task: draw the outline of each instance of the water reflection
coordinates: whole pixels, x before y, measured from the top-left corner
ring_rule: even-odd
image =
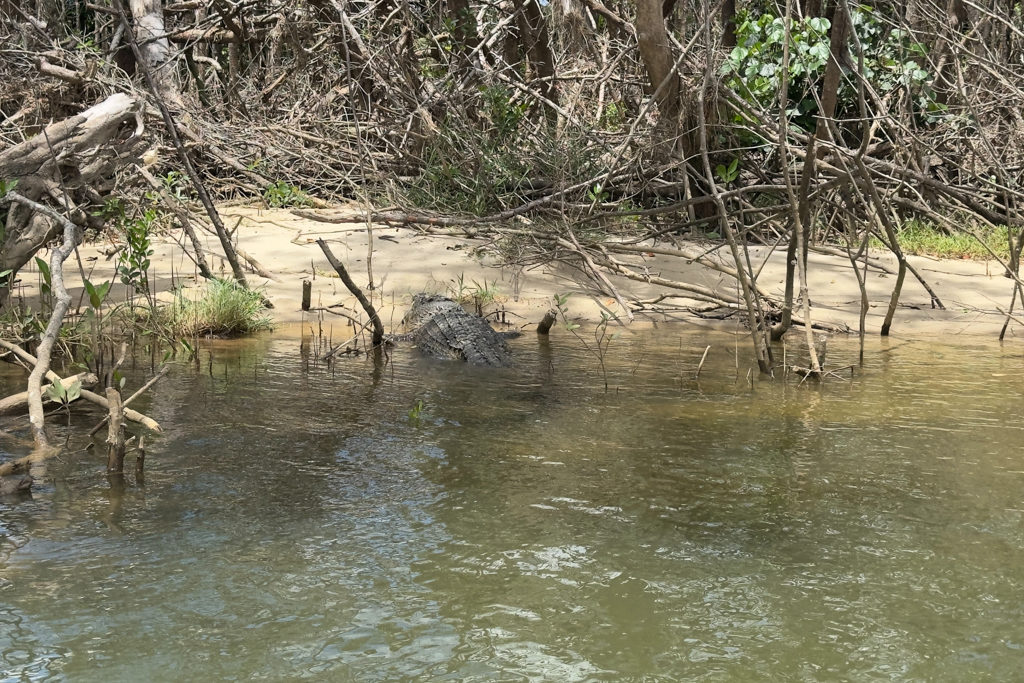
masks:
[[[342,359],[329,368],[312,363],[297,340],[270,336],[247,342],[216,342],[204,348],[198,366],[181,365],[140,408],[164,425],[167,435],[149,445],[145,480],[105,481],[101,457],[80,453],[49,465],[49,479],[28,502],[0,507],[0,657],[13,679],[329,678],[333,680],[594,680],[764,677],[817,679],[1014,677],[1021,650],[1022,526],[1019,406],[1021,355],[992,345],[937,349],[917,342],[869,355],[872,364],[852,382],[817,386],[758,382],[751,391],[731,338],[716,336],[699,384],[689,379],[709,338],[642,335],[617,342],[608,361],[610,392],[585,351],[557,337],[546,347],[518,340],[519,368],[495,372],[425,361],[400,348],[377,375],[363,359]],[[856,356],[855,342],[833,342],[829,357],[839,366]],[[75,426],[90,426],[98,416],[77,414]]]

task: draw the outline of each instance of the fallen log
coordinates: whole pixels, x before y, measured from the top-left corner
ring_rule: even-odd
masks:
[[[26,391],[11,395],[0,400],[0,416],[17,412],[27,407],[28,403],[29,393]],[[97,376],[91,373],[83,372],[60,380],[62,385],[66,387],[71,386],[75,381],[79,382],[82,387],[93,386],[98,382]],[[47,384],[42,387],[42,392],[45,395],[52,384]]]
[[[162,429],[158,423],[150,417],[131,409],[125,409],[125,418],[143,426],[156,433],[162,433]],[[4,340],[0,340],[0,347],[10,351],[32,365],[37,364],[37,359],[22,349]],[[84,389],[81,393],[82,398],[100,407],[109,412],[109,403],[104,397]],[[52,381],[61,378],[55,373],[49,370],[45,376]]]
[[[118,93],[75,116],[49,125],[40,134],[0,152],[0,179],[17,182],[17,192],[29,200],[44,203],[49,199],[64,203],[73,223],[83,224],[88,216],[78,207],[88,205],[91,192],[105,193],[115,170],[134,156],[135,148],[141,144],[141,119],[137,119],[137,99]],[[56,238],[64,228],[26,205],[11,206],[0,250],[0,272],[10,269],[16,273],[46,244]]]

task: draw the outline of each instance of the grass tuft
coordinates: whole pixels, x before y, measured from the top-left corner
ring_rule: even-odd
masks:
[[[181,339],[203,336],[233,336],[271,329],[271,322],[265,311],[264,300],[260,292],[246,289],[231,280],[211,280],[198,297],[190,297],[188,292],[180,290],[176,292],[174,300],[156,311],[152,321],[164,336]]]
[[[898,234],[899,243],[905,254],[926,255],[940,258],[990,260],[993,256],[974,236],[966,232],[948,233],[928,223],[912,220],[906,223]],[[1009,252],[1006,227],[990,228],[978,227],[974,231],[994,253],[1004,260],[1008,258]],[[872,246],[881,247],[881,243],[874,240]]]

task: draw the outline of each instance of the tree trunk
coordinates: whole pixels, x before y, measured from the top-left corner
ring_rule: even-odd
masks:
[[[681,82],[674,69],[674,59],[662,10],[662,3],[657,0],[637,0],[636,29],[640,54],[648,75],[650,88],[659,110],[659,119],[655,135],[655,157],[666,158],[674,151],[679,138],[681,107]]]
[[[558,100],[555,78],[555,60],[551,50],[549,34],[546,21],[536,0],[524,0],[521,11],[518,15],[520,30],[526,43],[528,56],[537,76],[543,79],[538,89],[545,98],[557,104]]]
[[[129,0],[130,8],[135,26],[135,33],[141,55],[150,73],[153,83],[159,94],[169,106],[180,112],[183,108],[180,89],[176,75],[176,71],[165,29],[162,4],[160,0]]]
[[[737,45],[736,28],[736,0],[723,0],[721,13],[723,36],[722,43],[724,48],[730,50]]]

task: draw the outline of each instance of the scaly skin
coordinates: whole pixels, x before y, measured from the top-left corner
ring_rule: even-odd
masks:
[[[512,356],[503,334],[494,331],[485,320],[467,312],[456,302],[440,295],[418,294],[413,297],[413,306],[402,322],[407,333],[403,337],[414,342],[423,353],[435,358],[461,360],[474,365],[505,367],[512,365]]]

